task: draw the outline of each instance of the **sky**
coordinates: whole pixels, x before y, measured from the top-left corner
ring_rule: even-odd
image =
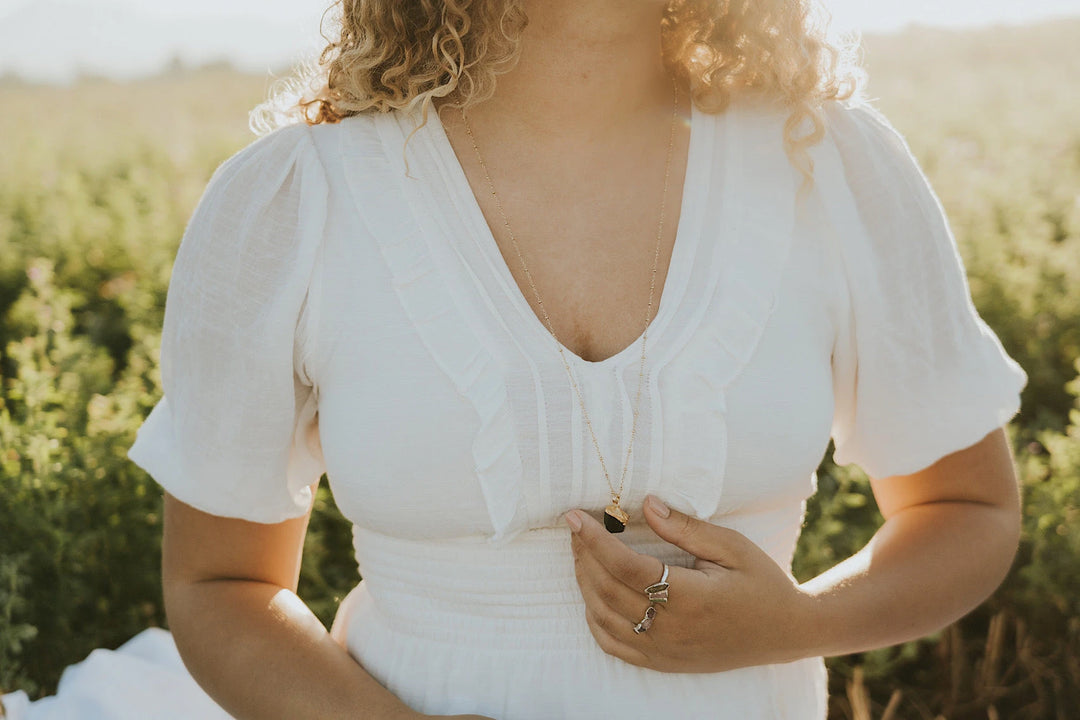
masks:
[[[320,47],[319,18],[332,0],[105,0],[0,0],[0,73],[13,72],[31,80],[63,81],[80,69],[118,77],[142,75],[176,57],[192,63],[227,59],[242,68],[258,71],[287,64]],[[821,0],[832,15],[833,30],[855,29],[868,33],[896,31],[911,23],[947,27],[974,27],[995,24],[1025,23],[1060,16],[1080,17],[1080,0]]]

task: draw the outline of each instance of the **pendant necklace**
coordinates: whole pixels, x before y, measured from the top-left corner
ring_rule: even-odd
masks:
[[[632,450],[639,410],[647,341],[647,332],[651,319],[657,266],[662,235],[676,120],[678,111],[678,88],[673,77],[674,98],[669,143],[665,168],[664,188],[662,195],[657,240],[653,263],[648,306],[646,310],[644,328],[641,338],[642,348],[636,397],[631,432],[618,489],[613,486],[595,433],[590,422],[581,391],[566,359],[563,345],[559,341],[519,248],[480,152],[463,107],[461,113],[464,127],[472,143],[486,180],[513,246],[517,254],[548,328],[555,342],[577,397],[611,493],[611,503],[605,508],[604,519],[605,528],[612,533],[624,532],[629,521],[629,514],[619,505]]]

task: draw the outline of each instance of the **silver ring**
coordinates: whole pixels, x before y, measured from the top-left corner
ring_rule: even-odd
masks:
[[[656,613],[655,605],[650,605],[646,610],[644,618],[634,626],[634,632],[638,634],[643,633],[650,628]]]
[[[660,581],[647,587],[644,591],[651,602],[667,603],[668,599],[668,594],[669,584],[667,580],[669,572],[669,566],[665,563],[663,566],[663,573]]]

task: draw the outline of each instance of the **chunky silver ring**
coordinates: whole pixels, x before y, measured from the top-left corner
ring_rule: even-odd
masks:
[[[646,610],[644,618],[634,626],[634,632],[638,634],[645,632],[650,628],[656,613],[655,605],[650,605]]]
[[[668,599],[668,594],[669,584],[667,580],[669,572],[669,566],[665,563],[663,566],[663,573],[660,581],[647,587],[644,591],[651,602],[667,603]]]

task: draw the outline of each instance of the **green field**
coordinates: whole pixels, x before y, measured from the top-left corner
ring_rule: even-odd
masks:
[[[269,80],[212,66],[123,84],[88,78],[71,87],[41,87],[0,79],[0,514],[0,688],[42,694],[54,690],[61,670],[97,647],[115,647],[148,625],[164,625],[159,586],[160,493],[153,481],[125,458],[136,429],[161,394],[156,354],[171,263],[187,219],[216,165],[251,140],[246,112],[266,95]],[[975,306],[1030,376],[1021,413],[1010,427],[1025,492],[1024,535],[1016,566],[999,591],[966,619],[933,637],[884,650],[831,659],[832,718],[1069,719],[1080,704],[1080,277],[1080,28],[1079,20],[961,32],[916,28],[900,34],[864,37],[869,96],[907,138],[946,208],[968,269]],[[881,522],[866,480],[857,470],[833,466],[830,453],[823,462],[795,564],[800,580],[817,573],[861,547]],[[348,529],[323,487],[309,533],[300,594],[328,624],[340,598],[356,581]]]

